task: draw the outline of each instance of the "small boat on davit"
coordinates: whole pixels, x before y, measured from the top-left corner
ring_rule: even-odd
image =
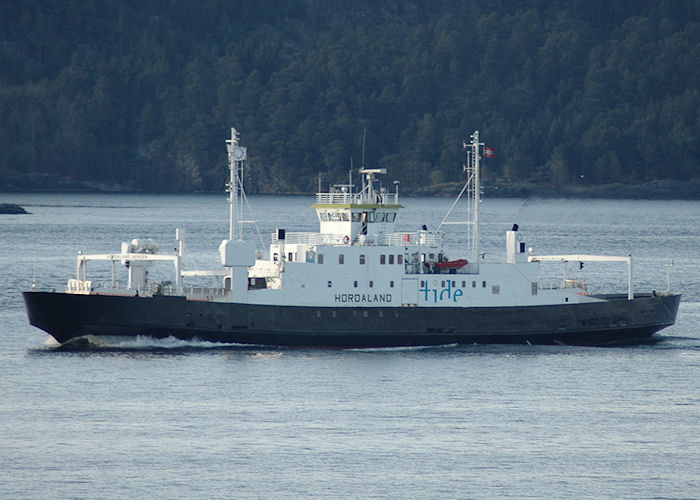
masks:
[[[463,203],[466,244],[459,259],[449,260],[442,244],[447,215],[437,230],[396,231],[395,224],[400,209],[398,187],[393,194],[381,186],[376,176],[387,173],[385,169],[361,168],[360,190],[351,181],[317,193],[314,207],[320,228],[318,232],[293,232],[280,228],[272,234],[265,250],[243,239],[243,208],[247,201],[243,187],[243,168],[248,156],[234,128],[227,144],[229,164],[229,236],[219,244],[220,266],[210,270],[188,270],[183,267],[184,232],[177,229],[175,254],[161,254],[153,240],[132,240],[115,253],[77,255],[77,272],[63,292],[32,290],[23,293],[30,323],[47,332],[61,344],[85,336],[148,336],[242,344],[354,348],[486,343],[610,345],[644,342],[656,332],[675,323],[680,297],[679,293],[632,292],[632,256],[606,256],[583,254],[539,255],[526,245],[517,225],[505,232],[505,258],[498,262],[486,261],[480,250],[480,159],[494,154],[480,142],[478,130],[464,143],[466,184],[448,212]],[[627,293],[590,294],[586,282],[566,278],[566,263],[614,261],[627,266]],[[542,262],[562,262],[565,275],[555,283],[541,281],[539,269]],[[111,266],[111,279],[100,281],[87,276],[87,262],[101,261]],[[149,269],[158,263],[168,263],[174,267],[173,280],[150,282]],[[214,280],[211,286],[195,286],[190,280]],[[116,267],[123,267],[127,280],[116,280]]]

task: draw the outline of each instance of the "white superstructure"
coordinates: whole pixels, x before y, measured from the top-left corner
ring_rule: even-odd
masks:
[[[466,206],[462,223],[468,227],[464,256],[446,256],[442,244],[442,227],[451,223],[445,218],[437,231],[397,232],[395,226],[400,210],[398,187],[391,193],[381,186],[377,176],[387,173],[385,169],[360,168],[362,184],[358,192],[352,182],[334,186],[327,191],[317,193],[314,207],[319,223],[319,232],[295,232],[280,228],[272,235],[267,256],[261,259],[252,242],[242,240],[243,209],[245,200],[243,185],[243,168],[248,151],[239,145],[237,132],[232,128],[231,139],[227,140],[230,175],[228,185],[230,208],[229,236],[219,246],[221,268],[209,271],[188,271],[183,268],[183,233],[177,231],[178,248],[174,255],[158,255],[155,243],[138,241],[123,245],[122,251],[114,254],[78,255],[77,277],[68,282],[68,293],[118,295],[184,295],[190,299],[262,305],[333,307],[495,307],[597,302],[602,299],[588,295],[586,283],[563,278],[556,283],[539,283],[538,266],[541,261],[573,262],[602,260],[626,262],[628,266],[628,297],[632,299],[631,276],[631,257],[616,257],[581,255],[535,256],[526,246],[516,225],[505,236],[505,256],[502,262],[485,262],[480,255],[479,240],[480,165],[482,144],[477,130],[465,144],[465,185],[449,212],[458,207],[463,194]],[[87,262],[94,260],[111,261],[113,281],[100,285],[86,277]],[[174,267],[175,277],[171,283],[148,283],[148,268],[158,261],[169,261]],[[187,278],[204,276],[216,278],[219,284],[211,287],[187,286]],[[117,281],[114,276],[117,262],[127,267],[127,281]]]

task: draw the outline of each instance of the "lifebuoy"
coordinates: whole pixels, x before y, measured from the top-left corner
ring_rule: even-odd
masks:
[[[347,234],[343,239],[343,242],[346,244],[348,244],[350,240],[350,238]]]

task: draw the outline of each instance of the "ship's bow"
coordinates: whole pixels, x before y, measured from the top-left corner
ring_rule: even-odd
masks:
[[[39,291],[27,291],[22,293],[30,324],[45,331],[61,343],[81,335],[81,324],[80,319],[81,315],[70,302],[71,296],[63,293]]]

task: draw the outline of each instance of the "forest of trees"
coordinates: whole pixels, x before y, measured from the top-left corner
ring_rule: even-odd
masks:
[[[696,0],[466,0],[418,2],[395,0],[202,0],[195,2],[171,0],[8,0],[0,18],[0,184],[56,186],[78,180],[149,191],[222,191],[226,175],[225,140],[235,126],[249,151],[248,192],[312,192],[320,174],[326,182],[344,182],[351,163],[360,165],[364,130],[366,165],[385,168],[407,189],[461,179],[462,141],[476,128],[497,153],[484,174],[491,178],[564,186],[585,180],[587,184],[638,183],[659,180],[700,180],[700,3]]]

